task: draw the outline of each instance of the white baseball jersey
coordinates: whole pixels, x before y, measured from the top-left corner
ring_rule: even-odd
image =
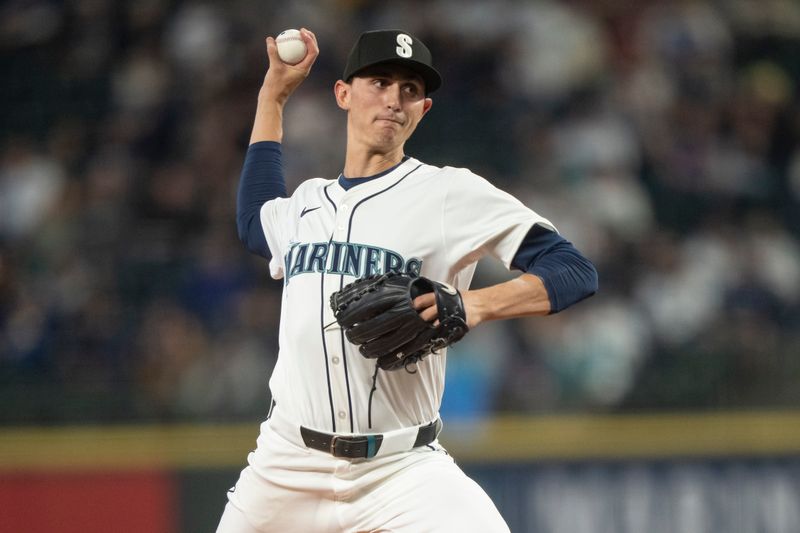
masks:
[[[437,418],[444,385],[446,350],[430,355],[417,364],[416,374],[402,370],[379,371],[372,387],[377,365],[359,354],[358,347],[349,343],[334,318],[329,302],[332,293],[358,278],[391,270],[412,273],[450,284],[463,291],[469,287],[478,259],[487,254],[496,257],[508,268],[522,240],[535,223],[555,230],[552,224],[514,198],[468,170],[448,167],[438,168],[409,157],[388,172],[346,190],[337,180],[316,178],[302,183],[290,198],[278,198],[265,203],[259,215],[272,256],[269,269],[273,278],[284,280],[279,340],[279,357],[269,383],[273,398],[284,416],[301,425],[321,431],[340,433],[377,433],[427,423]]]

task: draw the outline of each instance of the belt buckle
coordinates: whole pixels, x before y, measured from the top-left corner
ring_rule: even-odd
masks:
[[[375,456],[379,447],[379,435],[344,436],[334,435],[331,437],[330,450],[330,454],[335,457],[358,458],[371,458]],[[363,452],[355,447],[357,446],[364,446]]]
[[[351,447],[361,443],[362,437],[333,435],[331,439],[330,450],[330,454],[335,457],[353,458],[360,457],[360,455],[354,455],[355,451]],[[363,442],[367,442],[365,438]]]
[[[337,457],[336,450],[336,443],[339,438],[339,436],[337,435],[333,435],[331,439],[329,452],[332,456]]]

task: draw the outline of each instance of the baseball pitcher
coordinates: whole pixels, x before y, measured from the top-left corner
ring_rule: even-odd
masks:
[[[346,61],[341,79],[333,86],[333,98],[347,120],[346,155],[341,175],[305,180],[290,196],[287,192],[281,163],[282,113],[291,94],[310,73],[320,48],[312,31],[300,29],[307,55],[295,65],[282,62],[273,37],[266,38],[269,66],[258,99],[253,130],[239,186],[236,212],[239,235],[249,250],[268,259],[271,277],[283,283],[278,360],[269,382],[273,404],[247,465],[230,494],[217,531],[223,533],[289,532],[503,532],[509,528],[486,493],[460,469],[436,439],[442,427],[438,412],[443,392],[448,344],[469,341],[470,332],[484,321],[556,313],[596,292],[598,276],[592,264],[558,233],[553,224],[483,178],[464,168],[431,166],[405,153],[405,143],[432,107],[431,95],[443,84],[427,46],[406,30],[373,30],[359,36]],[[487,255],[522,273],[512,280],[479,290],[468,289],[478,260]]]

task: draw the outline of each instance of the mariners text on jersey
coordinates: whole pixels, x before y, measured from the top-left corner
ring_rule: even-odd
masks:
[[[391,271],[402,272],[415,276],[419,276],[423,260],[415,257],[407,259],[395,251],[365,244],[331,241],[326,242],[308,243],[293,242],[284,256],[284,271],[289,274],[285,278],[287,285],[292,277],[301,274],[319,272],[352,276],[358,278]]]

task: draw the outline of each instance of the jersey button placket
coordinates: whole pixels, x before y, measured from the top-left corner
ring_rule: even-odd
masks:
[[[333,432],[350,432],[352,428],[350,421],[349,407],[351,402],[344,364],[345,360],[341,352],[342,334],[340,328],[330,327],[325,332],[328,361],[328,367],[331,390],[331,398],[333,402],[331,406],[335,418]],[[323,273],[326,298],[328,298],[331,290],[338,290],[342,281],[341,274]],[[346,229],[347,219],[342,212],[336,214],[337,229],[335,239],[343,242],[346,237]],[[335,320],[331,306],[324,306],[323,324],[335,324]]]
[[[340,236],[344,236],[344,232],[346,231],[348,218],[350,209],[347,204],[343,204],[339,206],[339,212],[337,218],[337,229],[340,234]]]
[[[336,340],[330,343],[329,359],[331,366],[331,373],[334,401],[336,406],[337,432],[351,432],[352,425],[350,421],[349,406],[351,402],[348,380],[345,369],[345,361],[344,356],[341,352],[341,331],[334,328],[330,331],[336,336]],[[346,243],[350,216],[352,211],[351,206],[346,203],[342,203],[337,208],[335,218],[335,240]],[[342,279],[341,275],[333,275],[331,281],[334,287],[338,289]]]

